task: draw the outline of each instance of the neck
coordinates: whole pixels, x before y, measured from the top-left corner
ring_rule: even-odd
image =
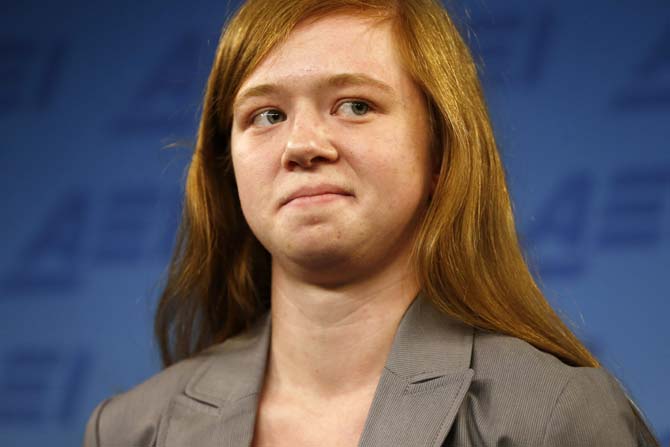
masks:
[[[400,321],[404,313],[418,293],[419,288],[413,275],[407,273],[407,269],[397,269],[380,274],[374,278],[340,287],[327,289],[320,286],[294,280],[273,265],[272,298],[272,329],[270,354],[264,392],[282,395],[299,395],[312,400],[320,400],[366,392],[373,392],[382,371]]]

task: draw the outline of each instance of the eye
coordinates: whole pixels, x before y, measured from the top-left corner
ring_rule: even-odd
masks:
[[[264,127],[270,126],[280,122],[286,120],[286,115],[282,112],[278,110],[274,109],[270,109],[261,112],[253,116],[252,123],[257,126]]]
[[[342,111],[345,115],[352,116],[364,116],[370,111],[371,107],[368,103],[358,100],[352,100],[341,103],[338,109]]]

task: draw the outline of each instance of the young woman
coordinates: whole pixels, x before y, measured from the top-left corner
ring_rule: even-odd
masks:
[[[156,331],[166,369],[135,389],[99,404],[89,421],[85,446],[534,446],[615,446],[658,445],[633,404],[549,306],[531,277],[519,247],[503,172],[473,61],[445,10],[434,0],[249,0],[224,30],[209,80],[197,142],[188,176],[183,220],[165,291],[157,310]]]

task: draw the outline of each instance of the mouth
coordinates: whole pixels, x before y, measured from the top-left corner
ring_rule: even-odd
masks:
[[[290,204],[294,205],[316,203],[324,203],[344,197],[353,197],[352,193],[345,189],[335,185],[321,184],[323,185],[318,185],[303,187],[296,190],[284,198],[281,202],[281,207]]]

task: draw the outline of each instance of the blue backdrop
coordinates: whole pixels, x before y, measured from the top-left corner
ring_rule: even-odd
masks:
[[[193,1],[20,2],[2,1],[0,41],[0,115],[3,206],[0,273],[0,446],[72,446],[80,443],[86,419],[97,402],[140,382],[160,369],[151,329],[152,315],[178,222],[184,171],[191,153],[201,98],[220,28],[237,2]],[[508,171],[520,231],[530,258],[548,298],[572,323],[578,333],[631,392],[667,446],[670,441],[670,330],[668,325],[670,260],[670,3],[666,0],[471,1],[449,2],[479,60],[499,142]]]

